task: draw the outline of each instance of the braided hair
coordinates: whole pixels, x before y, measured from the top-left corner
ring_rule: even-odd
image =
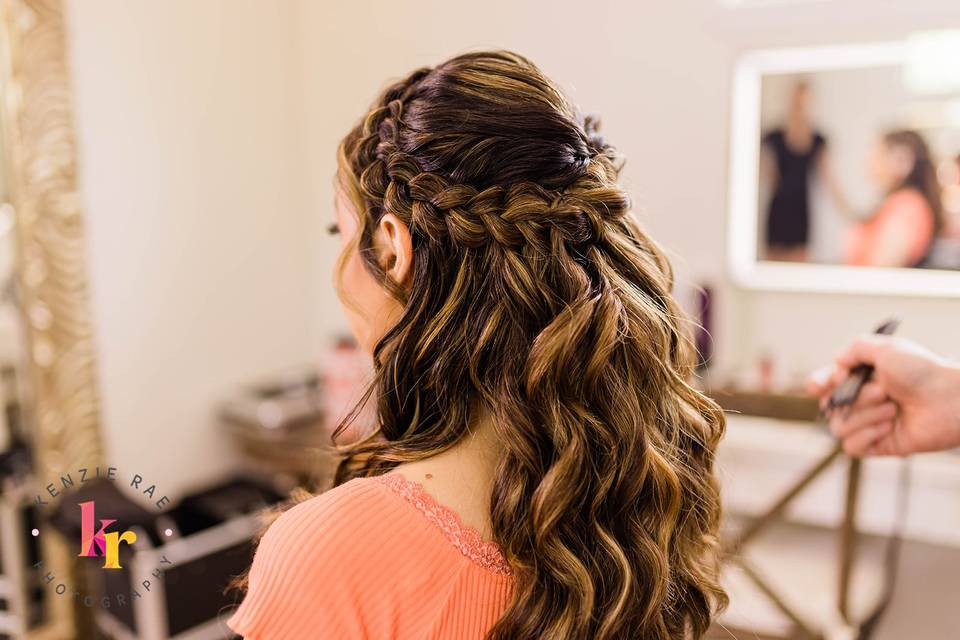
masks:
[[[630,199],[616,182],[622,160],[596,129],[529,60],[507,51],[460,55],[436,67],[420,69],[388,87],[339,147],[339,179],[360,216],[357,246],[366,266],[403,304],[403,315],[374,348],[375,377],[367,394],[376,400],[378,423],[374,434],[346,448],[336,481],[381,474],[403,462],[429,457],[460,442],[479,413],[491,420],[502,448],[490,500],[493,536],[510,565],[515,584],[511,603],[489,635],[491,639],[639,638],[661,640],[703,636],[726,596],[718,583],[717,545],[720,505],[713,469],[715,449],[725,427],[722,411],[688,383],[695,361],[679,308],[671,296],[672,272],[666,257],[630,214]],[[391,281],[376,261],[372,231],[388,211],[409,226],[413,247],[413,277],[404,287]]]

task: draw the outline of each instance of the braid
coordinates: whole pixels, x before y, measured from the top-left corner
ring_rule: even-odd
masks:
[[[548,189],[538,183],[527,181],[478,189],[470,184],[459,183],[435,172],[423,171],[414,157],[399,148],[403,126],[403,96],[414,94],[418,84],[429,72],[422,69],[384,92],[385,103],[371,110],[362,126],[362,137],[353,143],[353,151],[366,162],[359,181],[364,195],[376,208],[375,217],[389,211],[411,226],[411,231],[435,243],[449,242],[460,248],[478,248],[492,242],[514,250],[530,245],[548,250],[555,238],[575,246],[604,241],[606,226],[617,223],[630,209],[630,197],[615,184],[618,168],[610,149],[595,132],[596,122],[589,118],[584,125],[592,153],[574,157],[573,169],[581,174],[564,188]]]
[[[479,191],[469,185],[450,184],[439,175],[424,172],[414,176],[406,183],[406,190],[412,200],[409,219],[413,230],[421,232],[432,241],[441,243],[446,236],[457,246],[477,248],[493,242],[510,249],[519,249],[526,245],[549,248],[554,235],[573,246],[603,241],[606,227],[621,219],[629,209],[629,200],[621,190],[598,183],[591,177],[585,177],[562,191],[550,191],[534,183],[526,182],[503,187],[495,186]],[[398,206],[395,210],[407,212]]]

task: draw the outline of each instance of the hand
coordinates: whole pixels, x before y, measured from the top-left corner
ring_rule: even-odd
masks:
[[[874,376],[862,389],[856,402],[850,407],[831,411],[830,428],[836,436],[842,439],[845,452],[852,456],[886,455],[903,456],[913,453],[942,450],[960,446],[960,365],[945,360],[913,342],[888,336],[870,335],[856,340],[839,355],[834,364],[811,376],[808,386],[811,393],[820,397],[823,407],[832,390],[847,377],[851,368],[861,364],[874,365]]]

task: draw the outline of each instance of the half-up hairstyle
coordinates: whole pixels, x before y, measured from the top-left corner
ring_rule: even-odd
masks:
[[[370,436],[348,447],[336,481],[384,473],[400,463],[426,458],[459,443],[480,415],[492,422],[502,450],[490,499],[493,535],[510,566],[515,585],[511,603],[488,637],[492,639],[673,639],[702,637],[726,596],[718,583],[717,541],[720,507],[713,467],[715,449],[725,430],[722,411],[689,384],[695,361],[680,310],[671,296],[672,272],[666,257],[629,212],[630,200],[617,183],[619,156],[533,63],[508,51],[460,55],[432,69],[421,69],[389,87],[340,147],[340,180],[360,215],[357,247],[367,266],[404,305],[403,316],[375,347],[375,378],[368,395],[377,405],[378,425]],[[387,211],[409,225],[414,251],[412,279],[403,289],[387,279],[373,252],[373,230]]]

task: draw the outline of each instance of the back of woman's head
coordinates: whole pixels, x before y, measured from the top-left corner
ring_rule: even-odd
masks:
[[[725,596],[717,581],[718,492],[713,474],[714,450],[725,428],[722,411],[688,384],[694,360],[671,289],[673,280],[667,259],[629,212],[629,199],[616,182],[619,166],[615,152],[532,62],[509,52],[460,55],[432,69],[421,69],[389,87],[340,147],[340,178],[358,213],[357,249],[372,273],[403,303],[402,317],[380,340],[375,350],[376,376],[371,392],[380,414],[377,432],[349,449],[338,478],[382,473],[399,463],[429,457],[458,443],[480,416],[492,422],[501,450],[491,497],[491,524],[515,580],[512,602],[490,635],[494,638],[679,638],[702,635]],[[405,285],[389,281],[375,254],[372,231],[387,212],[408,225],[413,245],[413,275]]]

